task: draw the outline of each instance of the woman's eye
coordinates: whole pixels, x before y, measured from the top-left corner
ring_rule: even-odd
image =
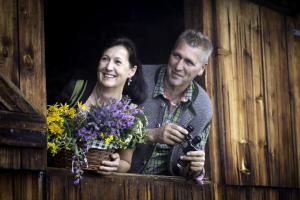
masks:
[[[108,58],[106,57],[102,57],[100,60],[100,62],[107,62],[108,60]]]

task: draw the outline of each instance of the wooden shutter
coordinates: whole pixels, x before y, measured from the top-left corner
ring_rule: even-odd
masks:
[[[218,126],[214,144],[220,144],[220,158],[216,163],[220,162],[222,167],[219,172],[226,184],[235,185],[259,185],[266,186],[299,187],[300,180],[299,167],[299,140],[298,135],[299,113],[296,108],[299,107],[299,70],[296,69],[299,56],[299,40],[293,36],[288,26],[295,26],[293,19],[280,13],[247,1],[231,0],[217,0],[214,8],[215,30],[214,35],[216,59],[215,69],[209,69],[208,73],[213,72],[210,82],[214,85],[211,93],[216,103],[215,112],[216,118],[214,124]]]
[[[43,0],[0,0],[0,158],[0,168],[21,169],[44,169],[46,166],[46,122],[45,118],[46,110],[45,67],[44,62],[44,37],[43,4]]]
[[[197,28],[201,30],[211,38],[215,48],[206,72],[206,87],[213,101],[214,110],[212,131],[209,138],[209,149],[211,176],[213,182],[218,184],[263,186],[300,187],[300,159],[299,154],[300,150],[299,129],[300,120],[299,109],[300,105],[299,101],[300,97],[299,89],[300,81],[299,74],[300,40],[292,34],[292,29],[300,29],[299,18],[291,17],[249,1],[239,0],[187,0],[185,10],[190,10],[186,17],[186,24],[188,28]]]

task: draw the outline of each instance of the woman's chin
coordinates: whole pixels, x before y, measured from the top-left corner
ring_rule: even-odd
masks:
[[[102,88],[108,88],[106,89],[111,88],[111,89],[114,88],[118,88],[122,87],[122,89],[124,84],[117,83],[110,81],[102,81],[100,84]]]

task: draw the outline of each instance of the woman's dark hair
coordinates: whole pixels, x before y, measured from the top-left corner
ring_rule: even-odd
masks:
[[[128,87],[128,79],[124,86],[123,93],[123,95],[127,95],[131,98],[133,103],[138,104],[140,104],[145,101],[146,97],[147,97],[146,90],[146,83],[144,79],[142,66],[140,63],[139,59],[138,59],[135,45],[131,39],[124,37],[119,37],[121,38],[114,39],[109,42],[105,47],[103,51],[103,52],[111,47],[120,45],[126,48],[128,52],[129,58],[130,67],[138,66],[135,74],[131,79],[132,81]]]

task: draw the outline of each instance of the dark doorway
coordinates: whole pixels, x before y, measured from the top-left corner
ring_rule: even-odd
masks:
[[[177,37],[184,28],[183,17],[183,0],[148,0],[140,1],[136,0],[118,1],[114,0],[98,1],[85,1],[84,2],[69,1],[45,0],[45,43],[47,82],[47,87],[48,105],[55,102],[60,91],[69,80],[75,71],[83,69],[93,77],[101,51],[101,48],[107,39],[119,36],[125,36],[131,38],[136,44],[140,59],[143,64],[153,64],[166,63],[168,59],[169,53]]]

